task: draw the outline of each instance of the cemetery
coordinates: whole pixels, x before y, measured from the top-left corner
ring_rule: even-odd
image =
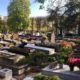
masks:
[[[80,80],[80,1],[78,0],[4,0],[0,1],[0,46],[0,80],[77,80],[75,79]]]
[[[12,75],[15,76],[15,75],[17,76],[25,74],[32,73],[41,72],[42,75],[53,76],[53,75],[57,75],[61,78],[63,78],[63,76],[61,75],[63,75],[68,78],[70,78],[67,76],[71,76],[75,75],[79,76],[75,73],[72,73],[76,71],[79,71],[80,66],[79,65],[79,55],[74,59],[75,58],[70,58],[71,54],[77,54],[75,55],[79,54],[80,50],[79,49],[79,41],[78,37],[75,41],[70,40],[72,41],[64,40],[55,40],[55,43],[45,42],[46,41],[40,43],[36,43],[36,40],[30,40],[30,41],[26,39],[26,36],[24,39],[19,37],[18,35],[17,39],[5,39],[0,41],[0,46],[1,44],[0,51],[0,62],[1,70],[6,68],[7,69],[13,70],[12,71]],[[74,71],[71,73],[70,74],[68,73],[63,73],[67,71],[70,72],[70,71]],[[71,67],[70,65],[72,64],[73,65],[72,63],[76,63],[74,64],[74,68],[73,70],[73,66]],[[59,71],[60,71],[61,69],[61,72],[56,72]],[[78,68],[75,67],[78,66]],[[19,78],[22,79],[24,78]],[[73,62],[74,60],[75,62]],[[36,77],[35,75],[34,77]],[[75,78],[73,79],[75,80]],[[64,80],[66,80],[65,78]],[[76,58],[76,61],[75,60]],[[72,62],[71,61],[72,59]]]

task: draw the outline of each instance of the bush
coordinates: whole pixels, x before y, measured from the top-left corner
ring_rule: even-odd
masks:
[[[47,61],[47,54],[43,51],[36,51],[33,53],[29,54],[30,61],[29,59],[29,61],[30,65],[34,66],[38,66]]]
[[[34,79],[35,80],[59,80],[61,79],[57,76],[47,77],[49,76],[37,75],[39,76],[35,76]]]
[[[73,48],[71,47],[61,47],[61,54],[60,52],[59,57],[60,61],[59,59],[60,63],[66,63],[66,61],[70,53],[71,54],[73,52]]]
[[[59,80],[61,79],[57,76],[54,76],[49,79],[51,80]]]
[[[48,56],[48,61],[51,62],[55,61],[57,59],[53,56]]]
[[[72,47],[61,47],[61,51],[65,53],[71,53],[73,51]]]
[[[40,76],[36,76],[35,75],[34,80],[49,80],[48,76],[44,76],[38,75]]]

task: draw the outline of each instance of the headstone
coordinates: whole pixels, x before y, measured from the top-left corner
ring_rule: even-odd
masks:
[[[55,43],[55,36],[54,32],[52,32],[51,37],[51,43]]]
[[[33,78],[31,77],[27,77],[22,80],[33,80]]]
[[[11,80],[12,78],[12,70],[4,68],[5,69],[1,69],[0,72],[0,77],[1,75],[0,80]],[[3,78],[4,79],[1,78],[2,76]]]

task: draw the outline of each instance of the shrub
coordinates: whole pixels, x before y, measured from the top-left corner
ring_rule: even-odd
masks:
[[[49,76],[37,75],[39,76],[35,76],[34,79],[35,80],[59,80],[61,79],[57,76],[47,77]]]
[[[66,47],[68,48],[65,47],[61,47],[61,51],[65,53],[71,53],[73,51],[72,47]]]
[[[56,59],[56,58],[52,56],[48,56],[48,61],[51,62],[55,61]]]
[[[49,79],[51,80],[59,80],[61,79],[57,76],[54,76]]]
[[[43,63],[47,61],[47,54],[43,51],[35,51],[35,52],[29,55],[30,60],[29,61],[30,65],[34,66],[38,66],[42,64],[40,63]]]
[[[49,80],[49,77],[47,76],[43,76],[39,75],[39,76],[34,77],[34,80]]]

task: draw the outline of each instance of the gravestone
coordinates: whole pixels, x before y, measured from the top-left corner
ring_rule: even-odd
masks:
[[[12,70],[4,68],[5,69],[1,69],[0,72],[0,80],[11,80],[12,78]]]
[[[52,32],[51,37],[51,43],[55,43],[55,36],[54,32]]]

